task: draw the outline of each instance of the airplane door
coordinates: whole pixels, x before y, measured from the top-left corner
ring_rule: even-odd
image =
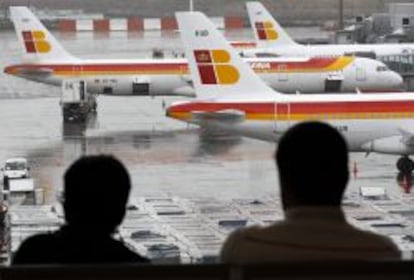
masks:
[[[278,66],[278,81],[284,82],[289,80],[288,79],[287,66],[283,64]]]
[[[276,101],[274,104],[274,118],[273,133],[277,133],[278,119],[278,104]]]
[[[79,82],[79,89],[80,99],[83,101],[87,100],[86,99],[86,85],[85,80],[84,82],[83,80]]]
[[[81,65],[73,65],[72,68],[72,72],[73,76],[81,76],[83,71],[83,66]]]
[[[332,92],[337,93],[335,92],[340,92],[342,87],[343,76],[341,74],[337,73],[330,73],[325,80],[325,89],[324,87],[325,92]]]
[[[328,93],[337,93],[341,91],[342,80],[335,80],[327,79],[326,78],[325,83],[324,91]]]
[[[275,135],[279,135],[285,132],[290,126],[291,112],[290,113],[291,107],[290,103],[275,103],[274,112],[275,110],[274,119],[274,131],[273,131]]]
[[[150,94],[150,85],[149,81],[147,77],[134,77],[132,85],[132,93],[133,95],[146,96]]]
[[[365,69],[359,66],[357,66],[356,69],[356,81],[361,81],[359,82],[366,81],[367,77],[367,75]]]

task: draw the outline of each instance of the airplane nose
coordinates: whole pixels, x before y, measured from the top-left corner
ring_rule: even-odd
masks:
[[[392,73],[394,74],[391,79],[391,83],[390,84],[396,89],[402,89],[404,84],[404,81],[401,75],[396,72]]]
[[[10,74],[10,67],[8,66],[4,68],[3,71],[5,74]]]
[[[165,115],[166,117],[170,117],[171,116],[170,111],[170,107],[167,107],[165,110]]]

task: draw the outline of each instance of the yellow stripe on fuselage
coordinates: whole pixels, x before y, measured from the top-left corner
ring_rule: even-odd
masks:
[[[77,72],[69,71],[56,71],[53,73],[57,76],[66,76],[64,77],[71,76],[95,76],[102,75],[100,76],[111,75],[117,76],[120,75],[184,75],[188,73],[185,71],[171,71],[165,70],[167,71],[138,71],[140,72],[134,71],[81,71]]]
[[[376,112],[358,112],[353,113],[334,113],[306,114],[289,114],[278,115],[277,117],[273,114],[247,114],[245,117],[246,120],[271,121],[286,121],[291,120],[295,121],[310,120],[341,120],[352,119],[356,120],[358,119],[362,120],[387,119],[409,119],[414,118],[414,112],[392,112],[388,113]],[[191,112],[170,112],[169,115],[170,117],[183,120],[190,120],[192,115]]]
[[[344,69],[346,67],[350,64],[355,60],[355,58],[350,56],[341,56],[336,59],[335,62],[328,66],[329,67],[324,68],[324,70],[329,71],[336,71]]]

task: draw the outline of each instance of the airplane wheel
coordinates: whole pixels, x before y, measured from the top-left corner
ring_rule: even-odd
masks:
[[[397,164],[396,164],[399,171],[406,174],[411,173],[414,169],[414,162],[407,156],[402,156],[397,162]]]

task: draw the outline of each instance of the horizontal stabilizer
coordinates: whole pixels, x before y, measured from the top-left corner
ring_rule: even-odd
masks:
[[[236,123],[243,122],[245,119],[245,112],[236,110],[224,110],[220,111],[212,112],[196,111],[191,113],[192,115],[192,121],[196,123],[202,123],[208,121],[208,122],[215,121],[219,121],[223,123]]]
[[[38,68],[36,69],[23,69],[19,71],[21,75],[30,76],[30,75],[43,76],[48,76],[53,74],[53,70],[48,68]]]

